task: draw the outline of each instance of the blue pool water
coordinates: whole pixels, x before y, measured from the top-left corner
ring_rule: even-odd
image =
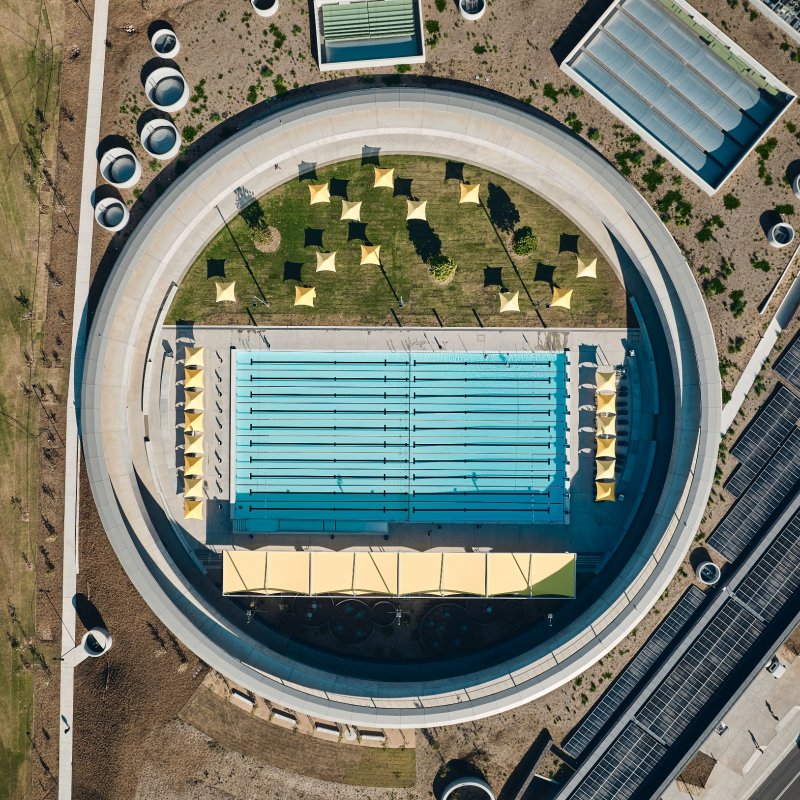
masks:
[[[235,502],[233,512],[237,530],[280,531],[380,531],[390,522],[441,523],[564,523],[567,427],[566,364],[565,353],[237,352],[235,366]]]

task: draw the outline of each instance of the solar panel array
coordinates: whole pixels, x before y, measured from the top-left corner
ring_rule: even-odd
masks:
[[[800,389],[800,336],[798,336],[784,352],[779,359],[774,368],[777,373],[788,381],[797,388]]]
[[[744,550],[800,481],[800,429],[795,428],[778,451],[735,504],[709,538],[708,543],[729,561],[734,561]]]
[[[735,497],[739,497],[762,469],[791,432],[800,417],[800,399],[782,384],[763,406],[752,423],[731,449],[731,454],[741,463],[725,486],[726,490]]]
[[[705,597],[704,592],[695,586],[691,586],[669,613],[641,649],[563,745],[563,749],[576,758],[581,756],[600,732],[633,693],[662,654],[681,632],[692,615],[699,607]]]

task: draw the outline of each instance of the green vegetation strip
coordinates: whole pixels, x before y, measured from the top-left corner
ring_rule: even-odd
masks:
[[[499,326],[624,327],[627,323],[625,290],[592,241],[545,199],[505,178],[470,165],[456,165],[425,157],[391,156],[381,158],[381,167],[395,167],[395,189],[373,189],[373,165],[354,160],[323,168],[307,181],[295,176],[235,218],[216,235],[187,272],[168,314],[167,323],[290,325],[379,325],[400,323],[405,326]],[[278,230],[281,244],[273,254],[260,251],[253,241],[265,224]],[[527,226],[535,236],[536,251],[517,256],[512,249],[513,233]],[[459,204],[459,178],[462,168],[465,181],[480,184],[481,205]],[[499,315],[500,287],[519,292],[521,313]],[[574,290],[571,310],[546,308],[554,286]],[[215,281],[236,281],[237,304],[215,303]],[[310,206],[308,183],[330,182],[331,203]],[[432,279],[430,266],[443,256],[457,267],[445,285]],[[577,264],[574,245],[583,259],[598,258],[596,280],[576,278]],[[316,287],[316,308],[293,307],[297,285]],[[427,201],[427,221],[406,222],[407,198]],[[361,223],[340,221],[342,200],[362,201]],[[360,266],[360,244],[380,245],[381,266]],[[317,251],[336,251],[336,273],[315,271]]]

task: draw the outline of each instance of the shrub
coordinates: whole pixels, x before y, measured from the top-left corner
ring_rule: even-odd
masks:
[[[433,280],[438,283],[444,283],[452,278],[457,268],[457,264],[448,257],[443,255],[431,257],[429,264],[429,273]]]
[[[484,45],[476,44],[473,49],[476,54],[478,55],[482,55],[486,53],[487,49]]]
[[[730,309],[736,319],[743,314],[747,304],[747,301],[743,299],[744,295],[744,290],[736,290],[731,292],[729,296],[731,301]]]
[[[760,270],[764,272],[770,272],[771,266],[767,260],[761,259],[750,261],[753,268]]]
[[[656,168],[651,167],[643,174],[642,179],[643,182],[652,193],[664,182],[664,177]]]
[[[778,205],[774,208],[776,213],[782,216],[792,216],[794,213],[794,207],[790,202],[785,204]]]
[[[432,20],[427,20],[425,23],[425,27],[428,33],[433,34],[438,34],[440,30],[440,26],[438,21]]]
[[[725,209],[730,210],[735,210],[741,205],[741,201],[732,193],[729,193],[723,196],[723,202]]]
[[[411,71],[411,65],[407,64],[400,64],[395,67],[397,73],[406,73]]]
[[[538,237],[529,226],[523,226],[515,231],[512,241],[512,249],[517,255],[526,256],[535,252],[538,247]]]
[[[589,128],[588,133],[588,138],[594,141],[599,140],[601,135],[599,129],[595,128]]]
[[[195,139],[199,131],[197,127],[189,125],[183,127],[182,132],[182,137],[185,142],[190,143]]]
[[[723,387],[722,390],[722,400],[723,404],[727,404],[731,399],[731,392],[727,389]]]
[[[441,13],[445,11],[447,4],[447,0],[436,0],[435,4],[438,12],[439,11]]]
[[[726,285],[718,276],[713,278],[705,280],[703,283],[703,290],[706,297],[710,297],[721,294],[726,290]]]

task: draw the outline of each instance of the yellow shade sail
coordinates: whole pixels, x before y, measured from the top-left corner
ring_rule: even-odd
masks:
[[[529,591],[529,579],[531,554],[501,553],[490,553],[487,559],[487,594],[491,596],[513,594],[527,595]]]
[[[615,501],[615,486],[614,482],[605,482],[595,481],[596,495],[596,502],[609,501]]]
[[[184,363],[187,368],[200,368],[204,366],[204,347],[186,347],[184,353]]]
[[[398,594],[403,595],[415,595],[438,594],[440,590],[442,570],[442,553],[402,553],[403,561],[399,569]]]
[[[360,265],[380,265],[380,245],[372,246],[361,245],[361,256]]]
[[[267,551],[236,551],[224,550],[223,555],[223,594],[248,593],[263,593],[266,587]]]
[[[191,431],[195,434],[201,434],[204,430],[204,415],[202,411],[197,412],[188,412],[184,414],[184,421],[185,429]]]
[[[362,201],[355,201],[351,202],[343,199],[340,220],[345,221],[361,221],[361,211]]]
[[[330,203],[330,198],[329,183],[320,184],[309,184],[310,200],[310,205],[325,203]]]
[[[603,480],[614,480],[615,476],[615,470],[616,460],[612,458],[613,459],[596,460],[596,478],[598,481]]]
[[[577,271],[576,278],[596,278],[596,268],[597,260],[596,258],[589,261],[585,261],[579,257],[577,257]]]
[[[204,369],[187,367],[184,373],[184,385],[186,389],[200,389],[203,387],[204,379]]]
[[[486,571],[485,554],[477,553],[459,553],[446,553],[443,562],[441,588],[442,594],[462,594],[486,596]]]
[[[550,308],[559,308],[570,309],[573,290],[569,289],[564,289],[557,287],[553,287],[553,294],[550,303]]]
[[[336,272],[335,259],[336,255],[336,251],[328,253],[316,252],[316,272]]]
[[[204,390],[196,390],[194,391],[187,391],[185,394],[185,398],[184,409],[187,411],[200,411],[204,410]]]
[[[184,479],[184,496],[189,498],[198,499],[202,499],[204,495],[203,488],[203,477],[188,477]]]
[[[509,312],[520,312],[519,303],[519,292],[509,293],[511,292],[499,292],[500,308],[500,313]]]
[[[595,378],[597,390],[599,392],[616,392],[616,369],[606,368],[604,369],[597,369]]]
[[[597,430],[597,434],[605,436],[616,436],[616,415],[609,415],[607,416],[596,416]]]
[[[199,520],[203,520],[203,500],[197,499],[188,499],[184,499],[183,509],[184,519]]]
[[[426,211],[427,201],[417,201],[407,200],[407,214],[406,221],[417,220],[426,221]]]
[[[184,455],[203,455],[204,449],[204,438],[202,433],[197,434],[187,434],[184,438]]]
[[[470,184],[460,183],[460,204],[465,204],[469,203],[476,204],[480,203],[479,191],[480,189],[480,184]]]
[[[576,585],[576,555],[569,553],[539,553],[532,555],[530,583],[532,596],[545,596],[574,597]]]
[[[216,302],[236,302],[236,298],[235,291],[236,281],[230,281],[232,282],[225,283],[215,282],[216,290]]]
[[[202,455],[196,456],[187,456],[184,457],[184,473],[185,477],[203,477],[204,459]]]
[[[310,594],[348,594],[352,592],[353,580],[353,565],[355,553],[351,552],[314,552],[310,573]]]
[[[599,414],[616,414],[616,393],[609,393],[607,394],[596,394],[597,412]]]
[[[378,167],[374,167],[374,188],[394,188],[394,168],[387,168],[383,169]]]
[[[310,586],[311,553],[300,551],[269,551],[266,567],[265,588],[265,593],[272,594],[310,594]]]
[[[354,561],[353,578],[353,590],[355,594],[388,595],[396,595],[398,591],[398,562],[400,554],[395,552],[356,552]]]
[[[596,458],[616,458],[616,438],[607,438],[605,439],[596,439]]]
[[[306,306],[313,307],[316,294],[315,287],[307,287],[295,286],[295,297],[294,306]]]

